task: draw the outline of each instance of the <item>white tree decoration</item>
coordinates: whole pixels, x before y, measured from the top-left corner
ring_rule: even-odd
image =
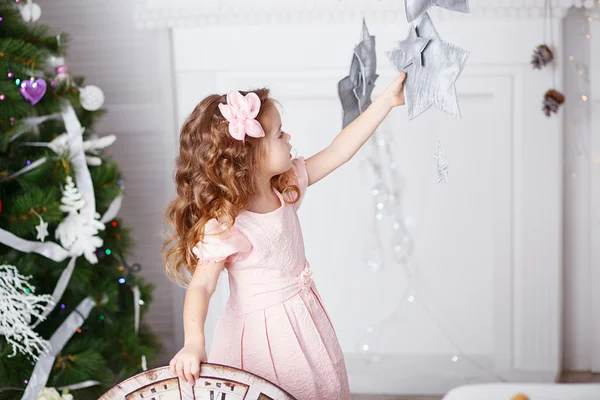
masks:
[[[37,360],[40,353],[45,353],[50,350],[48,341],[43,339],[33,330],[31,323],[33,319],[44,319],[42,313],[48,303],[54,303],[51,295],[34,295],[35,288],[26,281],[32,276],[25,277],[19,274],[17,268],[11,265],[0,265],[0,316],[0,332],[13,347],[13,352],[9,357],[15,356],[18,352],[29,355]]]
[[[73,395],[67,392],[68,393],[59,393],[56,388],[49,387],[45,387],[42,391],[37,399],[38,400],[73,400]]]
[[[95,252],[95,250],[103,245],[103,241],[100,237],[96,236],[99,231],[105,229],[104,224],[97,219],[100,217],[96,212],[95,218],[89,218],[79,213],[85,204],[85,201],[69,175],[66,186],[63,190],[63,196],[61,200],[63,204],[59,206],[60,210],[69,213],[58,226],[55,233],[56,238],[61,241],[61,245],[71,253],[78,256],[83,255],[90,263],[94,264],[98,262]]]

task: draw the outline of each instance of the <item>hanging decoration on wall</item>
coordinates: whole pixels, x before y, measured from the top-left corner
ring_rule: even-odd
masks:
[[[437,170],[437,182],[442,183],[447,187],[448,171],[448,162],[444,155],[444,150],[441,141],[438,143],[438,147],[437,151],[433,156],[436,162]]]
[[[451,11],[469,14],[471,12],[468,0],[404,0],[407,21],[411,23],[426,12],[432,7],[437,6]]]
[[[373,272],[383,271],[388,261],[392,261],[393,265],[401,268],[405,278],[404,285],[399,298],[399,305],[385,318],[365,328],[364,334],[355,345],[357,352],[367,364],[377,364],[385,362],[385,355],[377,349],[377,344],[383,335],[388,334],[396,326],[402,325],[402,319],[416,307],[422,308],[431,322],[453,348],[454,353],[445,360],[448,368],[471,368],[483,375],[497,381],[504,381],[504,379],[466,353],[440,321],[441,319],[429,301],[433,297],[428,292],[419,266],[414,254],[414,243],[409,227],[409,219],[403,212],[404,179],[400,173],[394,150],[394,135],[385,120],[370,140],[369,152],[365,161],[374,181],[370,191],[373,197],[372,222],[365,243],[363,259],[366,267]],[[442,155],[437,157],[438,175],[442,183],[447,176],[447,166],[440,141],[437,152]]]
[[[409,120],[415,118],[433,106],[449,114],[454,117],[461,118],[455,84],[462,72],[470,52],[461,48],[441,40],[428,13],[424,13],[417,27],[411,24],[407,39],[400,42],[390,51],[386,53],[390,62],[397,72],[406,72],[407,76],[404,85],[408,116]],[[416,58],[420,62],[414,62]],[[418,58],[422,57],[422,61]]]
[[[341,101],[343,112],[343,129],[360,115],[371,103],[371,95],[378,77],[376,73],[376,67],[375,36],[370,35],[364,19],[363,20],[362,38],[358,45],[354,48],[349,75],[340,80],[338,84],[338,93]]]
[[[554,48],[553,31],[553,13],[551,0],[544,0],[544,15],[543,38],[544,44],[539,45],[534,51],[531,62],[534,69],[541,69],[548,65],[552,64],[552,88],[545,93],[542,103],[542,111],[546,117],[550,117],[558,112],[565,99],[563,94],[556,89],[556,78],[555,63],[552,48]],[[549,45],[544,43],[550,43]]]
[[[534,51],[532,58],[531,63],[534,69],[541,69],[548,64],[553,61],[553,53],[551,49],[545,44],[540,44]]]
[[[553,89],[551,89],[546,92],[544,96],[543,107],[543,111],[546,116],[550,117],[552,113],[557,113],[560,107],[564,102],[565,98],[563,94]]]

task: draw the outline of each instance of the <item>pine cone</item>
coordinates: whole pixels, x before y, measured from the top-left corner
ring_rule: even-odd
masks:
[[[543,106],[542,110],[547,117],[550,117],[551,113],[557,113],[560,106],[564,101],[564,94],[552,89],[547,91],[544,97]]]
[[[537,47],[534,51],[531,62],[532,66],[536,69],[540,69],[549,63],[553,60],[553,53],[547,45],[543,44]]]

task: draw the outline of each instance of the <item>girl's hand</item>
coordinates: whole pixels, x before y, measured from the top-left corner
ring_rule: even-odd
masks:
[[[404,81],[406,77],[406,73],[402,72],[393,82],[389,84],[384,93],[388,98],[390,102],[391,107],[401,106],[405,104],[404,87]]]
[[[186,344],[175,356],[170,362],[170,370],[173,374],[178,376],[180,380],[187,381],[190,385],[194,385],[196,380],[199,379],[200,373],[200,366],[202,362],[206,362],[207,358],[203,342],[198,344]]]

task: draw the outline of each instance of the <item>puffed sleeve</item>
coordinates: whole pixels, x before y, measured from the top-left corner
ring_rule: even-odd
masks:
[[[298,210],[304,198],[306,191],[308,187],[309,179],[306,164],[304,157],[297,157],[292,160],[292,166],[291,171],[295,178],[297,184],[300,190],[300,199],[293,205]]]
[[[204,231],[205,232],[203,240],[199,242],[193,247],[192,251],[197,258],[203,263],[210,262],[217,262],[225,260],[229,263],[243,260],[248,256],[252,248],[251,244],[244,234],[235,226],[228,230],[215,219],[211,219],[206,223]]]

